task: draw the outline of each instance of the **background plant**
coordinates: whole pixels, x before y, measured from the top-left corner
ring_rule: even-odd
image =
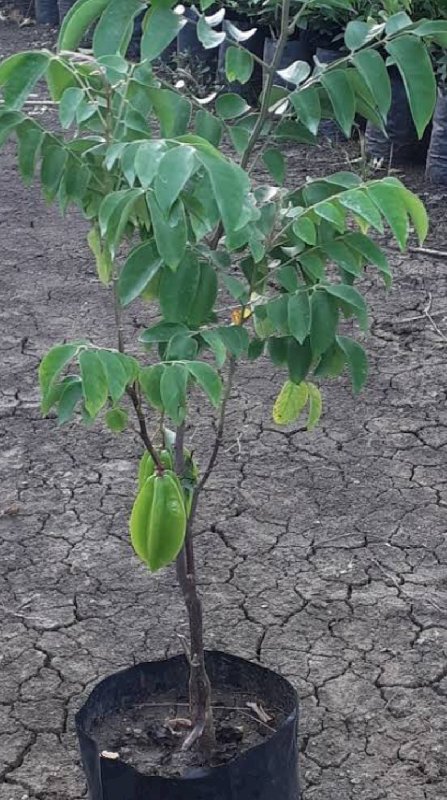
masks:
[[[212,107],[183,86],[170,86],[154,73],[153,65],[187,20],[165,2],[152,2],[144,19],[140,63],[130,63],[125,57],[135,18],[147,5],[139,0],[78,0],[61,27],[58,52],[32,51],[12,56],[0,65],[3,105],[0,110],[0,144],[14,134],[22,179],[31,182],[38,168],[44,197],[65,212],[70,205],[78,206],[89,224],[88,240],[101,282],[110,290],[116,317],[116,340],[106,349],[84,340],[56,344],[42,360],[39,373],[44,415],[55,409],[60,424],[78,417],[88,425],[102,415],[109,428],[121,434],[134,414],[145,452],[139,470],[140,488],[134,506],[131,525],[133,545],[150,567],[158,568],[176,557],[177,573],[189,616],[192,726],[185,748],[199,739],[204,746],[212,746],[213,731],[209,683],[204,666],[202,612],[196,581],[193,527],[198,500],[217,459],[236,368],[240,360],[266,357],[287,376],[273,408],[274,422],[288,424],[305,412],[309,430],[317,424],[323,406],[318,383],[349,370],[354,391],[360,391],[367,376],[367,356],[354,334],[355,325],[365,332],[369,323],[365,300],[356,285],[369,264],[375,266],[388,286],[391,279],[387,258],[370,236],[388,225],[402,249],[413,227],[421,241],[427,233],[427,217],[421,202],[396,179],[366,180],[346,171],[287,189],[285,143],[315,143],[321,119],[334,117],[348,137],[357,112],[384,130],[391,99],[391,88],[383,53],[398,66],[404,80],[418,135],[422,135],[431,118],[436,97],[436,86],[427,46],[446,44],[447,26],[443,21],[413,23],[405,11],[381,21],[353,20],[347,25],[344,38],[346,57],[311,71],[308,65],[298,61],[280,73],[294,88],[275,88],[275,75],[287,39],[294,27],[321,4],[310,0],[292,9],[288,0],[282,1],[280,33],[272,66],[263,64],[268,80],[256,112],[238,94],[222,94]],[[215,436],[211,437],[209,458],[200,475],[185,442],[190,392],[199,388],[217,411]],[[122,313],[138,296],[156,303],[160,320],[140,334],[141,355],[123,339]],[[58,109],[62,133],[53,133],[23,111],[37,81],[45,80]],[[226,62],[227,79],[248,82],[255,59],[243,46],[249,34],[233,26]],[[226,34],[217,30],[223,11],[207,16],[205,0],[197,24],[198,37],[207,49],[219,46]],[[176,509],[170,529],[147,493],[157,480],[159,504],[175,496]],[[75,51],[89,26],[95,25],[92,57]],[[252,169],[261,162],[271,177],[266,183],[254,179]]]

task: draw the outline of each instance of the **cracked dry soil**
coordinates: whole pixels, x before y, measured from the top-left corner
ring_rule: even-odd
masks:
[[[198,523],[198,555],[206,612],[206,643],[279,669],[295,683],[301,696],[301,769],[304,800],[441,800],[447,796],[447,596],[446,483],[447,419],[445,373],[447,343],[422,313],[431,292],[433,320],[447,333],[447,261],[390,251],[396,280],[389,294],[372,279],[367,292],[372,311],[372,328],[368,343],[371,375],[366,390],[354,399],[346,377],[325,388],[325,412],[321,427],[311,436],[298,428],[278,431],[271,422],[271,405],[282,379],[262,361],[240,368],[220,463],[207,489]],[[62,429],[39,416],[36,370],[43,352],[58,340],[87,336],[105,345],[112,327],[111,301],[97,282],[83,237],[85,223],[73,212],[64,221],[41,201],[38,189],[21,187],[11,144],[0,153],[0,283],[1,289],[0,488],[0,800],[80,800],[86,792],[73,731],[73,713],[98,679],[135,661],[157,658],[180,649],[173,630],[183,630],[184,613],[171,568],[151,578],[130,551],[127,529],[139,448],[135,435],[111,436],[98,425],[88,430],[77,425]],[[299,180],[316,168],[335,172],[345,155],[325,149],[293,153],[294,174]],[[422,191],[433,217],[430,245],[447,249],[443,196],[428,191],[417,174],[407,180]],[[4,55],[32,43],[35,32],[0,26],[0,52]],[[198,455],[205,454],[211,421],[197,404],[190,434]],[[148,322],[148,308],[136,305],[127,317],[127,339]]]

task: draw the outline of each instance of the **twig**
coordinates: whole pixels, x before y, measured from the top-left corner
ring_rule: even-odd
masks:
[[[442,251],[434,248],[416,247],[410,246],[406,248],[406,251],[415,254],[421,255],[425,255],[440,259],[447,259],[447,251]],[[384,244],[385,248],[390,249],[397,252],[402,252],[400,248],[396,245],[390,243],[385,245]]]
[[[139,425],[139,434],[145,446],[155,463],[159,472],[164,472],[164,467],[150,439],[144,414],[141,407],[141,402],[136,389],[135,385],[134,385],[127,388],[127,393],[131,400],[136,413]]]
[[[229,363],[229,369],[225,391],[221,406],[217,431],[212,453],[204,473],[195,491],[196,496],[204,487],[209,478],[217,458],[218,453],[222,442],[225,423],[226,410],[232,389],[236,366],[235,356],[231,356]]]

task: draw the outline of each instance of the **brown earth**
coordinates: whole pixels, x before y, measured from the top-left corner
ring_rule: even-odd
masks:
[[[198,559],[206,610],[206,643],[279,669],[295,683],[301,696],[301,765],[303,800],[436,800],[447,796],[447,613],[446,466],[447,420],[445,374],[447,331],[447,260],[414,253],[403,255],[390,250],[396,280],[389,294],[374,280],[366,290],[372,311],[369,385],[360,397],[353,397],[346,377],[326,387],[323,423],[313,435],[296,429],[278,430],[271,421],[271,406],[282,378],[263,361],[240,368],[219,466],[209,484],[198,523]],[[132,554],[126,530],[139,450],[135,435],[112,436],[99,426],[59,428],[39,415],[36,369],[42,354],[55,342],[83,336],[107,345],[112,327],[112,303],[97,282],[84,240],[85,225],[74,212],[64,219],[43,204],[38,188],[21,186],[11,143],[0,154],[0,289],[1,293],[0,470],[0,640],[0,800],[78,800],[86,794],[73,731],[73,714],[98,678],[127,665],[180,650],[174,631],[184,630],[184,613],[171,568],[152,578]],[[322,148],[294,153],[290,159],[295,180],[346,165],[346,152]],[[419,173],[403,177],[422,192],[433,218],[429,246],[447,250],[444,195],[426,188]],[[0,55],[52,39],[44,30],[0,24]],[[211,420],[197,405],[189,435],[199,456],[207,453]],[[135,328],[149,323],[147,310],[136,304],[127,317],[126,336],[135,338]]]

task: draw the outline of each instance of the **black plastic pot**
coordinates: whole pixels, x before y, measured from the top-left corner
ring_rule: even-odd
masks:
[[[59,18],[60,25],[64,18],[73,5],[75,4],[76,0],[58,0]]]
[[[439,90],[435,111],[426,165],[426,177],[431,182],[446,186],[447,184],[447,94]]]
[[[250,79],[246,84],[242,84],[237,81],[229,82],[226,77],[225,70],[225,64],[226,54],[229,47],[234,46],[234,42],[228,32],[228,24],[226,20],[223,23],[223,30],[227,32],[227,39],[220,45],[218,57],[217,79],[219,84],[225,86],[229,91],[240,95],[251,104],[255,104],[262,90],[262,82],[263,78],[262,67],[255,61],[252,75]],[[267,28],[260,27],[252,37],[242,44],[248,51],[262,59],[264,52],[264,45],[267,34]],[[243,20],[239,19],[233,23],[241,30],[249,30],[256,27],[256,20],[252,19]]]
[[[36,23],[43,24],[58,25],[59,19],[59,14],[57,0],[35,0],[35,11]]]
[[[428,131],[421,141],[418,139],[404,85],[397,68],[390,66],[389,73],[391,83],[392,101],[386,124],[388,139],[381,130],[368,121],[366,128],[366,151],[369,156],[376,159],[383,159],[384,163],[396,166],[405,164],[424,163],[426,157],[430,133]]]
[[[279,69],[282,70],[288,67],[295,61],[303,61],[312,64],[312,53],[307,42],[298,35],[296,38],[290,39],[286,43],[280,63]],[[273,61],[277,45],[277,41],[274,37],[270,36],[265,39],[264,50],[264,61],[270,65]],[[293,90],[294,86],[289,84],[276,74],[274,82],[275,86],[283,86]]]
[[[207,652],[206,664],[212,686],[226,688],[235,693],[245,693],[264,706],[280,709],[285,713],[285,721],[270,737],[223,766],[192,770],[184,776],[170,778],[144,775],[118,758],[114,760],[102,757],[91,733],[95,721],[114,711],[128,709],[168,691],[179,700],[187,699],[188,667],[185,656],[177,656],[168,660],[141,664],[110,676],[97,685],[76,717],[76,727],[91,800],[299,800],[297,735],[298,721],[297,695],[289,682],[272,671],[245,660],[218,652]]]
[[[206,68],[208,72],[215,76],[217,68],[218,56],[218,48],[209,49],[205,49],[198,38],[196,30],[196,24],[187,23],[179,33],[177,39],[177,52],[188,59],[190,68],[194,71],[194,68],[199,64]],[[187,8],[184,15],[189,20],[197,21],[197,16],[192,9]]]

